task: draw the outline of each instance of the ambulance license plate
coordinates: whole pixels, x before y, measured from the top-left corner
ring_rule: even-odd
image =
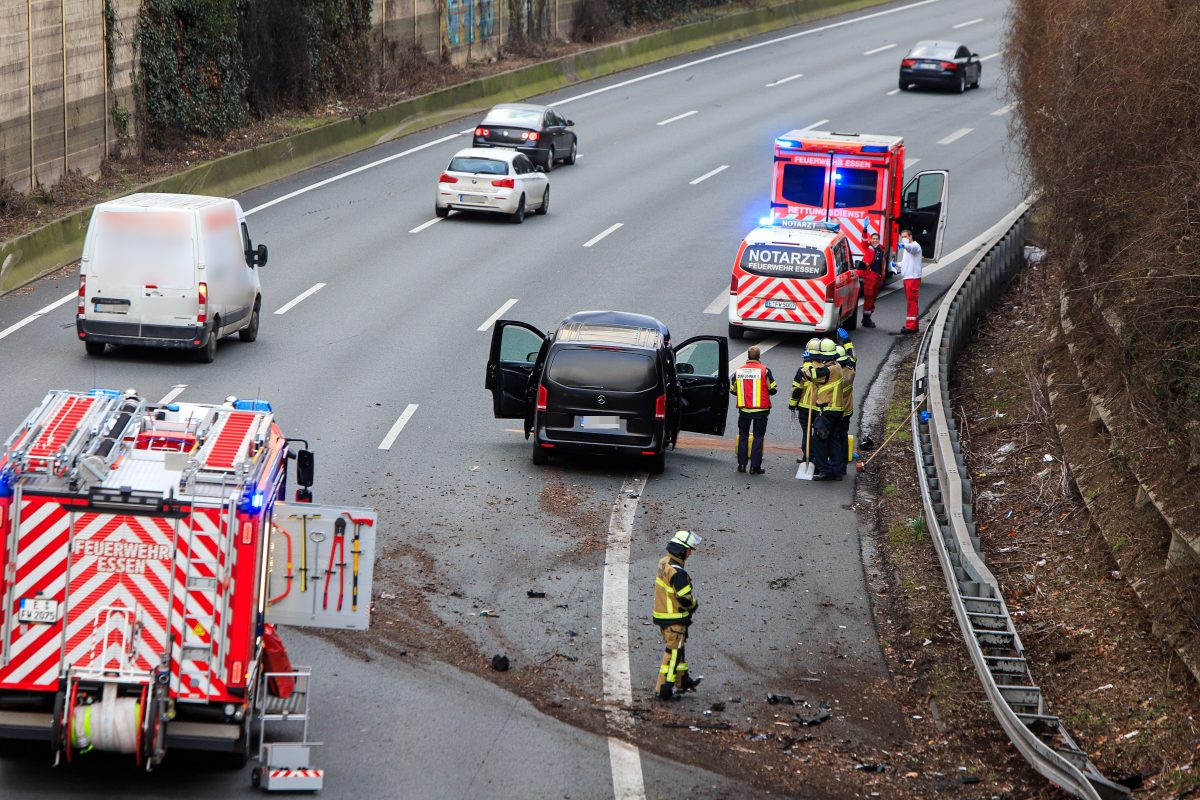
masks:
[[[38,598],[21,598],[18,613],[18,623],[52,624],[58,621],[59,615],[59,603],[53,600]]]
[[[620,425],[620,418],[616,416],[582,416],[580,419],[580,428],[590,430],[612,430],[619,429]]]
[[[797,306],[795,302],[786,300],[767,300],[765,304],[767,308],[795,310]]]

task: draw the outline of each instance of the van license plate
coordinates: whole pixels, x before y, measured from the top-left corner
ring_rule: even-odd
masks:
[[[59,603],[53,600],[38,598],[21,598],[18,613],[18,622],[25,623],[52,624],[58,621],[59,615]]]
[[[127,314],[129,309],[128,304],[106,303],[94,303],[94,311],[98,313],[104,313]]]
[[[795,310],[797,306],[795,302],[786,300],[767,300],[765,304],[767,308]]]
[[[612,430],[619,429],[620,425],[620,418],[615,416],[582,416],[580,419],[580,428],[592,430]]]

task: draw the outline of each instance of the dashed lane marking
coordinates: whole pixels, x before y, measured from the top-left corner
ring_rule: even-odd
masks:
[[[589,248],[620,228],[623,227],[623,223],[615,223],[583,244],[582,247]]]
[[[712,170],[689,182],[690,185],[696,185],[718,174],[727,169],[728,169],[729,165],[722,165]]]
[[[502,305],[476,329],[481,332],[487,331],[498,319],[518,302],[518,299],[512,298]]]
[[[704,314],[719,314],[724,312],[729,302],[729,294],[728,290],[723,290],[704,310]]]
[[[782,78],[765,85],[765,88],[770,88],[781,85],[800,78],[804,75],[799,73]]]
[[[948,145],[958,140],[972,132],[974,128],[961,128],[938,141],[938,144],[944,145]]]
[[[73,292],[47,305],[42,308],[10,326],[0,331],[0,341],[30,323],[78,297],[78,292]]]
[[[966,21],[953,25],[952,28],[956,30],[960,29],[983,22],[985,18],[977,18],[970,20]]]
[[[1001,52],[997,52],[980,58],[979,61],[987,61],[1001,56]]]
[[[389,430],[377,449],[384,450],[390,450],[405,426],[415,413],[418,408],[418,404],[409,404]]]
[[[445,218],[439,217],[435,217],[410,230],[408,233],[413,234],[419,233],[439,222],[440,222]]]
[[[996,110],[990,113],[991,116],[1003,116],[1007,114],[1013,110],[1014,106],[1013,104],[1007,104]]]
[[[318,283],[299,295],[274,312],[275,315],[281,315],[285,314],[300,303],[326,286],[326,283]]]
[[[187,386],[186,384],[178,384],[158,401],[158,405],[165,405],[170,403],[182,394],[186,390]]]
[[[699,113],[698,109],[689,111],[656,123],[657,126],[664,126],[675,122]]]
[[[869,56],[872,55],[889,50],[896,47],[898,45],[895,43],[891,43],[883,46],[866,51],[862,54],[865,56]]]

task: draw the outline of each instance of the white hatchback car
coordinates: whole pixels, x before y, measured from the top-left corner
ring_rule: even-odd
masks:
[[[548,176],[523,153],[503,149],[467,148],[456,153],[440,176],[435,198],[435,215],[444,219],[452,209],[506,213],[512,222],[520,224],[528,210],[533,209],[540,215],[546,214],[549,208],[550,190]]]

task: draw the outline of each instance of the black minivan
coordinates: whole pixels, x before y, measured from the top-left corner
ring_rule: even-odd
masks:
[[[724,336],[698,336],[672,347],[667,327],[651,316],[617,311],[585,311],[566,317],[549,337],[529,324],[509,319],[496,322],[484,386],[492,392],[495,418],[524,419],[526,437],[531,439],[534,464],[547,464],[550,455],[567,451],[606,454],[625,454],[648,458],[650,471],[657,474],[664,470],[666,449],[674,446],[680,430],[723,436],[728,408],[728,342]]]

